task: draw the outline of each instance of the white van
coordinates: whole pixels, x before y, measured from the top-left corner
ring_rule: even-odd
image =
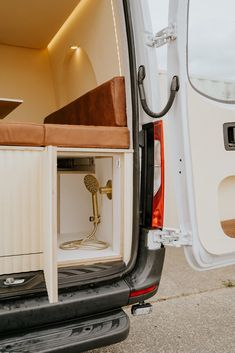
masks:
[[[233,210],[235,175],[233,164],[233,152],[235,148],[235,124],[233,116],[235,97],[235,87],[232,68],[233,58],[233,0],[221,12],[220,1],[177,0],[169,2],[169,23],[154,33],[154,27],[162,22],[156,8],[157,2],[142,0],[59,0],[23,1],[9,0],[0,2],[0,160],[0,245],[0,352],[76,353],[118,342],[126,338],[129,331],[129,320],[122,307],[133,304],[132,313],[138,315],[149,313],[152,306],[144,301],[157,293],[164,260],[165,246],[184,246],[187,260],[196,270],[206,270],[235,263],[235,218]],[[167,86],[163,104],[159,95],[167,83],[159,68],[162,58],[159,47],[168,48]]]

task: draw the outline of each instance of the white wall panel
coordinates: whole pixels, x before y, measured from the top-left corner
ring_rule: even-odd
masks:
[[[1,177],[0,190],[0,273],[10,273],[16,266],[17,272],[41,269],[41,261],[33,260],[33,256],[29,259],[28,254],[35,254],[35,259],[40,259],[39,255],[42,251],[42,179],[41,177],[43,165],[43,151],[31,150],[22,151],[21,150],[0,150],[0,173]],[[8,260],[4,260],[4,257],[8,257],[13,255],[12,260],[13,264],[8,268],[7,264],[11,264]],[[27,268],[25,261],[29,263]]]

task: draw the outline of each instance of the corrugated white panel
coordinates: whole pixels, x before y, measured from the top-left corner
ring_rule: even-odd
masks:
[[[43,246],[44,250],[43,259],[43,267],[45,280],[48,294],[49,302],[54,303],[58,301],[58,283],[57,260],[57,197],[56,193],[57,187],[57,155],[55,147],[49,146],[45,155],[44,168],[44,198],[43,211],[44,215],[43,232]]]
[[[23,272],[42,270],[43,268],[43,259],[42,254],[33,254],[31,255],[17,256],[1,257],[0,260],[0,270],[1,270],[0,274],[7,274]]]
[[[4,266],[5,270],[3,270],[8,272],[6,268],[7,261],[2,258],[3,256],[24,255],[42,252],[42,204],[43,204],[42,195],[43,195],[42,188],[43,187],[42,168],[43,168],[43,151],[30,150],[18,151],[18,150],[0,150],[0,175],[1,175],[1,183],[0,183],[0,264],[5,264]],[[25,271],[27,267],[24,262],[25,256],[11,258],[13,263],[17,263],[17,271]],[[33,266],[35,270],[41,266],[39,262],[36,266],[37,261],[32,258],[28,264],[29,266],[28,270]],[[22,269],[19,263],[20,259],[22,259]],[[0,267],[0,273],[3,273],[2,267]],[[14,268],[14,264],[8,268]],[[32,261],[36,262],[32,265]],[[36,254],[35,259],[38,257]]]

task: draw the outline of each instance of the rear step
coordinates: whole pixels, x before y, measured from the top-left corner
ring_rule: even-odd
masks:
[[[129,318],[122,309],[121,309],[82,319],[79,319],[33,329],[9,335],[0,335],[0,352],[9,353],[59,353],[77,353],[86,351],[95,348],[101,347],[119,342],[123,340],[128,336],[129,330]]]
[[[107,276],[113,276],[124,271],[126,267],[125,263],[122,261],[113,261],[105,263],[100,263],[62,268],[58,268],[58,284],[61,294],[65,289],[79,286],[98,282],[107,278]],[[35,272],[31,272],[14,274],[2,275],[0,277],[0,301],[12,298],[20,297],[24,298],[28,295],[39,293],[46,293],[46,288],[43,271],[37,271]],[[5,285],[7,279],[19,280],[23,279],[23,283],[19,285]]]

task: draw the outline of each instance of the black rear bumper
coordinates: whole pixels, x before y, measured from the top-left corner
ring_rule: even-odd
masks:
[[[51,324],[55,325],[60,322],[75,320],[78,318],[82,318],[120,308],[128,304],[130,288],[124,280],[116,280],[111,283],[90,286],[86,288],[70,291],[59,295],[59,302],[54,304],[49,304],[47,296],[41,296],[24,299],[19,299],[0,303],[0,339],[9,333],[24,331],[33,328]]]
[[[0,344],[0,352],[9,353],[74,353],[83,352],[91,349],[116,343],[125,339],[129,332],[129,319],[122,309],[82,319],[76,319],[54,325],[25,330],[14,334],[8,335],[1,339]]]
[[[8,335],[14,335],[19,332],[24,332],[29,330],[52,325],[55,327],[58,323],[75,320],[82,318],[84,319],[92,315],[99,315],[100,313],[117,310],[121,307],[143,301],[155,294],[160,281],[165,249],[149,250],[146,245],[147,234],[147,230],[142,229],[140,234],[139,253],[138,260],[135,268],[129,276],[107,282],[106,283],[92,284],[89,287],[68,289],[66,293],[60,293],[58,303],[50,304],[46,295],[36,296],[0,302],[0,343]],[[134,291],[155,286],[156,290],[150,293],[132,298],[129,294]]]

